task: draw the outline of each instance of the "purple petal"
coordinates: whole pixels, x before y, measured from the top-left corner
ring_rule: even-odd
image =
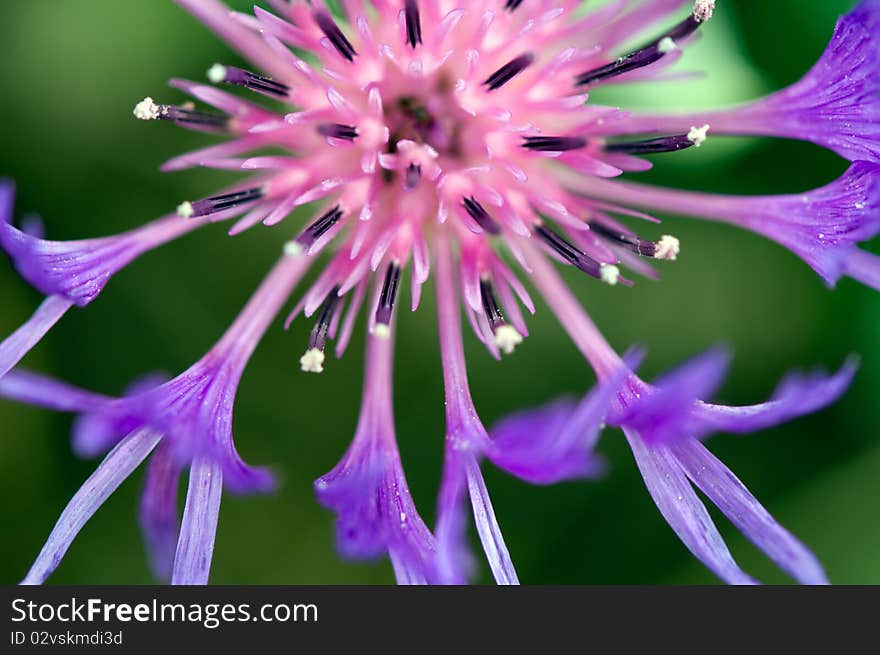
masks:
[[[60,296],[49,296],[41,304],[29,320],[21,326],[0,344],[0,378],[8,373],[45,335],[73,305],[72,301]]]
[[[40,239],[45,237],[46,230],[45,225],[41,217],[35,214],[28,214],[21,221],[21,228],[24,233],[32,237]]]
[[[621,384],[641,360],[641,352],[635,352],[624,358],[625,364],[611,377],[601,382],[576,405],[564,398],[537,410],[518,413],[501,421],[493,430],[486,456],[501,468],[533,484],[552,484],[564,480],[598,476],[604,469],[604,463],[594,452],[601,429]]]
[[[465,470],[460,460],[462,455],[447,447],[444,462],[444,467],[439,496],[436,527],[437,549],[437,577],[440,584],[459,585],[466,584],[475,571],[475,561],[467,542],[467,516],[464,496],[467,483]]]
[[[168,446],[163,444],[154,453],[147,468],[139,511],[139,519],[152,572],[157,579],[163,582],[170,581],[179,532],[179,519],[177,506],[178,490],[181,468],[173,457]]]
[[[319,502],[336,513],[336,546],[342,556],[351,559],[374,559],[388,553],[400,584],[423,584],[435,578],[436,547],[433,536],[422,520],[412,499],[396,449],[386,451],[375,441],[371,444],[356,438],[350,450],[339,464],[329,473],[315,482],[315,490]]]
[[[723,580],[731,584],[755,584],[754,580],[742,571],[733,559],[727,547],[702,502],[696,494],[676,458],[667,446],[651,446],[642,439],[638,432],[628,428],[623,429],[649,492],[662,515],[692,554]]]
[[[16,369],[0,378],[0,397],[27,404],[63,412],[89,412],[98,410],[112,400],[111,397],[81,389],[54,378],[22,369]]]
[[[688,114],[637,114],[610,127],[626,133],[677,133],[693,125],[710,124],[712,134],[759,135],[808,141],[829,149],[850,161],[880,162],[880,47],[876,36],[880,33],[880,3],[876,0],[862,0],[854,10],[839,20],[829,44],[817,64],[796,83],[763,99],[726,110]]]
[[[130,435],[120,442],[106,457],[74,496],[65,508],[33,565],[21,584],[42,584],[57,567],[75,537],[85,524],[103,503],[142,462],[158,443],[161,437],[152,430],[140,430]]]
[[[335,512],[337,516],[335,528],[337,549],[343,557],[353,559],[374,559],[385,553],[387,542],[387,532],[381,509],[378,489],[384,476],[382,456],[371,449],[365,450],[355,442],[348,452],[332,471],[318,479],[314,485],[317,498],[322,505]]]
[[[497,522],[490,498],[476,459],[473,455],[465,455],[465,465],[469,492],[477,530],[479,536],[491,570],[498,584],[507,585],[518,585],[519,581],[506,545]]]
[[[208,581],[212,559],[223,486],[223,468],[216,462],[208,458],[198,458],[192,462],[187,497],[173,566],[172,585],[205,585]]]
[[[729,352],[719,349],[714,349],[700,355],[658,379],[654,388],[642,384],[638,385],[638,395],[634,392],[621,411],[615,414],[611,420],[612,424],[625,426],[639,433],[644,440],[650,443],[660,443],[669,442],[692,434],[699,427],[693,417],[693,409],[698,398],[712,395],[722,382],[730,360]]]
[[[115,236],[66,242],[45,240],[37,238],[15,228],[10,222],[0,220],[0,246],[8,253],[21,276],[47,296],[61,296],[79,306],[85,306],[96,298],[113,275],[143,253],[178,237],[203,225],[205,221],[191,221],[175,215],[158,219],[139,228]]]
[[[315,482],[315,491],[320,503],[337,513],[336,538],[338,551],[345,557],[356,559],[370,559],[389,554],[399,584],[423,584],[435,578],[436,543],[433,536],[421,518],[412,499],[401,464],[395,438],[391,397],[393,339],[370,336],[367,342],[367,357],[362,407],[355,437],[345,455],[332,471]]]
[[[436,540],[421,518],[413,501],[403,473],[402,467],[398,465],[393,469],[393,477],[386,479],[383,495],[383,502],[390,528],[388,550],[398,584],[412,585],[433,583],[436,578]]]
[[[13,214],[15,193],[15,185],[12,180],[5,178],[0,178],[0,223],[11,223]]]
[[[693,436],[702,437],[712,431],[719,431],[731,433],[746,433],[768,428],[810,413],[818,411],[837,401],[848,388],[858,368],[858,359],[850,358],[835,375],[827,376],[818,372],[805,375],[792,374],[783,379],[768,402],[756,405],[739,407],[717,405],[700,402],[694,408]]]
[[[587,431],[574,435],[576,439],[561,440],[577,407],[570,399],[561,399],[537,409],[524,411],[505,418],[494,427],[491,433],[492,441],[487,451],[487,457],[498,467],[533,484],[553,484],[562,481],[597,476],[602,470],[601,460],[586,446],[591,434]],[[588,425],[586,430],[598,432],[601,419],[593,425]]]
[[[818,560],[805,546],[778,523],[754,497],[736,476],[698,441],[691,439],[671,445],[670,449],[689,478],[737,527],[747,537],[773,560],[777,565],[803,584],[827,584],[828,580]]]
[[[850,277],[877,290],[880,290],[880,256],[858,249],[854,249],[850,251],[845,263],[845,273]]]
[[[753,105],[744,107],[739,118],[749,132],[807,140],[829,148],[851,161],[862,160],[880,162],[880,48],[877,38],[880,33],[880,3],[876,0],[863,0],[854,10],[839,20],[829,45],[817,64],[797,83]]]
[[[84,419],[75,426],[74,443],[80,450],[90,452],[105,448],[118,437],[119,426],[148,425],[165,435],[179,461],[187,462],[200,457],[217,459],[224,467],[224,479],[231,490],[242,493],[272,491],[276,486],[274,477],[269,470],[249,466],[242,460],[234,445],[232,430],[234,404],[240,378],[252,352],[310,263],[309,257],[285,257],[275,265],[227,332],[204,357],[182,374],[163,385],[114,402],[106,408],[101,420]]]
[[[634,183],[585,178],[578,185],[578,191],[606,201],[728,223],[755,232],[789,249],[814,269],[829,286],[834,286],[846,272],[847,262],[859,243],[870,240],[880,232],[880,164],[856,160],[840,178],[820,188],[803,193],[772,196],[731,196],[697,192],[671,190]]]

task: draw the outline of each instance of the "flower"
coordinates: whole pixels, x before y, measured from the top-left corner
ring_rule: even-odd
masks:
[[[654,276],[650,262],[672,262],[682,251],[678,239],[666,233],[639,236],[628,219],[656,220],[640,210],[673,212],[737,224],[776,241],[801,257],[831,285],[846,274],[876,287],[877,259],[856,246],[879,232],[875,35],[880,2],[864,0],[840,22],[827,53],[802,82],[750,107],[674,117],[645,116],[591,102],[588,95],[600,85],[653,79],[674,63],[715,12],[715,0],[622,0],[582,14],[576,4],[483,0],[460,7],[436,0],[346,4],[341,13],[320,2],[271,2],[277,14],[257,7],[252,16],[229,11],[219,0],[176,0],[250,62],[253,71],[220,63],[208,68],[208,84],[174,79],[170,86],[208,107],[143,98],[133,109],[137,120],[164,122],[218,136],[221,143],[175,157],[162,167],[168,172],[199,166],[240,172],[247,177],[207,198],[178,199],[175,213],[116,236],[55,243],[12,226],[12,185],[0,185],[0,244],[23,277],[47,297],[30,319],[0,345],[0,381],[70,308],[89,304],[132,259],[198,228],[229,221],[232,236],[261,224],[286,231],[282,257],[222,339],[192,367],[171,381],[87,408],[75,428],[74,443],[81,454],[110,453],[64,513],[28,580],[41,582],[54,568],[75,533],[112,490],[153,450],[142,513],[155,567],[179,583],[207,582],[222,490],[267,491],[272,476],[241,461],[232,440],[231,419],[237,384],[252,351],[308,267],[328,250],[327,261],[287,318],[316,317],[299,363],[305,373],[324,371],[328,340],[342,356],[364,304],[368,320],[368,357],[361,417],[353,443],[339,465],[315,484],[319,500],[337,514],[337,544],[350,557],[389,556],[401,582],[463,582],[469,577],[464,494],[492,572],[500,584],[519,581],[480,470],[483,458],[526,480],[542,484],[599,473],[592,446],[622,384],[632,363],[621,360],[571,295],[550,262],[566,264],[607,285],[631,285],[621,267]],[[563,419],[575,427],[528,441],[521,420],[489,438],[470,396],[462,341],[459,306],[491,356],[511,355],[528,335],[524,313],[536,310],[521,277],[531,279],[601,380],[595,394],[576,407],[560,404],[531,419],[529,431]],[[428,530],[411,500],[395,442],[391,404],[391,359],[400,291],[408,273],[413,311],[419,307],[423,284],[434,274],[446,398],[445,456],[435,531]],[[709,135],[744,132],[813,140],[853,160],[849,172],[819,190],[789,196],[729,197],[653,188],[615,178],[651,168],[650,156],[706,146]],[[710,384],[683,387],[668,417],[652,410],[653,395],[627,406],[620,420],[639,448],[676,453],[679,475],[683,462],[681,430],[695,439],[714,429],[754,428],[815,409],[828,401],[824,379],[793,382],[761,411],[721,409],[694,401]],[[189,470],[189,493],[179,532],[169,492],[183,470]],[[313,217],[295,232],[285,224],[306,210]],[[633,37],[648,34],[644,46],[626,52]]]

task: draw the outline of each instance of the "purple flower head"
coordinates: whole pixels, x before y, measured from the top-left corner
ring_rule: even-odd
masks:
[[[116,399],[81,397],[74,444],[81,453],[111,452],[65,510],[28,580],[43,581],[92,512],[153,449],[140,516],[156,572],[179,583],[207,581],[223,487],[258,492],[272,486],[268,472],[244,464],[232,440],[233,405],[239,380],[256,345],[311,262],[325,261],[287,319],[314,317],[299,365],[308,374],[324,371],[328,341],[341,357],[363,309],[370,338],[361,418],[354,441],[339,466],[315,484],[319,500],[337,513],[339,551],[354,558],[388,554],[400,582],[463,582],[469,575],[467,500],[491,571],[500,584],[518,580],[479,467],[484,457],[525,480],[543,484],[597,473],[594,442],[615,394],[631,403],[619,411],[641,465],[661,472],[649,482],[664,512],[692,549],[728,578],[738,580],[703,509],[681,510],[665,484],[687,484],[686,446],[705,459],[696,440],[714,430],[746,431],[812,411],[840,394],[851,374],[789,380],[769,403],[751,408],[723,408],[701,402],[720,382],[721,357],[698,360],[655,390],[629,377],[632,396],[619,393],[627,368],[559,278],[552,263],[571,267],[606,285],[631,285],[621,267],[657,278],[651,263],[675,261],[682,245],[642,209],[710,218],[752,229],[802,256],[829,284],[844,274],[877,286],[878,259],[855,246],[878,233],[876,94],[876,0],[868,0],[841,22],[826,57],[800,84],[745,109],[653,117],[598,105],[589,98],[598,86],[661,78],[700,32],[710,37],[714,0],[621,0],[583,11],[579,3],[478,0],[460,8],[433,0],[349,3],[339,12],[322,2],[271,2],[274,13],[255,6],[252,15],[232,12],[218,0],[175,0],[246,59],[245,67],[216,64],[208,68],[208,84],[173,79],[171,95],[187,94],[193,101],[140,100],[132,112],[139,121],[200,131],[215,142],[165,163],[166,172],[198,166],[240,173],[239,181],[204,198],[175,199],[176,213],[119,235],[64,243],[51,241],[11,226],[11,185],[0,185],[0,243],[24,278],[47,295],[32,317],[0,344],[0,381],[72,306],[89,304],[112,276],[138,255],[198,227],[229,220],[230,236],[263,224],[284,232],[284,256],[221,340],[189,369],[169,382]],[[589,399],[501,425],[491,440],[474,406],[467,380],[460,306],[474,335],[495,359],[513,354],[528,335],[526,314],[536,311],[523,279],[531,280],[596,372],[600,383]],[[788,196],[734,197],[651,188],[623,180],[684,149],[708,148],[708,136],[732,131],[809,138],[856,160],[843,178],[815,191]],[[419,308],[423,285],[434,274],[446,407],[444,466],[434,535],[420,520],[410,497],[395,441],[391,403],[391,348],[402,291],[409,282],[411,310]],[[771,551],[785,542],[738,485],[717,483],[707,493],[720,508],[770,527],[750,533]],[[179,524],[174,500],[180,475],[189,472],[187,503]]]
[[[349,450],[333,470],[316,481],[314,486],[318,501],[336,513],[336,541],[340,554],[351,559],[371,559],[387,554],[391,560],[399,584],[425,584],[435,577],[436,540],[418,514],[408,488],[396,444],[391,403],[392,339],[372,336],[368,338],[368,350],[363,402],[356,434]]]

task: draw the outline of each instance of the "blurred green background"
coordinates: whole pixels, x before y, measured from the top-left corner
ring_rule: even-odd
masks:
[[[836,583],[880,583],[880,416],[880,297],[850,280],[831,293],[803,262],[779,247],[731,227],[673,218],[664,227],[683,241],[679,262],[662,267],[663,280],[615,290],[573,274],[568,279],[615,348],[644,343],[650,353],[643,371],[649,377],[718,342],[734,347],[736,358],[720,399],[731,402],[760,402],[789,367],[838,366],[849,352],[861,353],[864,366],[845,400],[829,410],[774,430],[746,437],[719,435],[710,444],[778,518],[816,551]],[[0,174],[18,182],[17,214],[40,212],[53,239],[113,234],[166,212],[183,199],[201,197],[232,177],[203,170],[161,175],[156,166],[177,153],[211,143],[212,137],[134,120],[130,109],[146,95],[173,102],[182,98],[164,84],[172,76],[202,79],[211,63],[237,61],[223,45],[169,0],[38,0],[0,3]],[[213,583],[386,583],[393,580],[387,562],[363,565],[342,562],[334,554],[330,514],[314,503],[310,482],[336,464],[355,429],[362,370],[361,335],[342,361],[331,360],[321,377],[297,370],[311,324],[298,322],[292,332],[271,329],[245,374],[235,410],[237,446],[249,462],[276,466],[284,486],[274,497],[224,498],[212,578]],[[104,392],[118,393],[134,378],[150,370],[182,371],[210,347],[239,309],[295,229],[290,223],[228,239],[222,226],[202,231],[145,256],[115,278],[88,311],[73,311],[26,360],[26,365]],[[600,447],[613,465],[604,480],[535,489],[485,467],[496,510],[522,580],[529,583],[711,583],[716,580],[688,554],[654,508],[620,433],[608,431]],[[774,0],[769,3],[721,0],[718,15],[680,65],[708,73],[686,83],[635,86],[600,98],[632,107],[707,108],[758,96],[796,80],[821,54],[837,16],[850,8],[850,0]],[[73,457],[67,442],[71,418],[0,401],[0,523],[0,583],[21,579],[65,504],[95,465]],[[703,149],[656,159],[656,169],[641,179],[683,187],[739,193],[795,192],[830,182],[846,168],[839,158],[811,145],[768,140],[711,138]],[[443,400],[431,291],[419,312],[400,316],[395,390],[398,436],[416,502],[431,522],[441,463]],[[467,335],[473,393],[487,426],[508,412],[590,387],[593,375],[541,303],[528,339],[515,355],[497,364]],[[51,583],[149,583],[149,576],[135,518],[140,471],[115,494],[82,531]],[[2,260],[0,264],[0,335],[6,335],[30,315],[40,298]],[[765,581],[786,580],[721,517],[719,524],[740,564]]]

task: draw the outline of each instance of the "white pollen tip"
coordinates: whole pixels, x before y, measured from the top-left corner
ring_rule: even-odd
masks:
[[[658,44],[657,48],[660,53],[665,55],[675,50],[677,46],[675,42],[672,38],[668,37],[663,37]]]
[[[283,251],[286,256],[290,257],[294,257],[298,256],[303,252],[303,248],[298,242],[294,241],[289,241],[284,244]]]
[[[710,127],[709,123],[700,127],[692,126],[686,137],[698,148],[707,140]]]
[[[372,332],[373,336],[378,338],[385,339],[389,338],[390,334],[390,330],[389,326],[383,323],[376,323],[373,328]]]
[[[618,282],[620,277],[620,270],[616,265],[608,264],[602,264],[600,268],[600,277],[601,281],[611,286],[615,286]]]
[[[704,22],[712,18],[715,7],[715,0],[696,0],[694,5],[693,14],[697,21]]]
[[[188,201],[183,201],[185,202],[180,203],[176,209],[177,215],[183,218],[188,218],[192,217],[194,213],[194,209],[192,203]]]
[[[214,84],[219,84],[225,81],[227,72],[226,67],[218,63],[216,63],[208,69],[207,74],[206,74],[209,81]]]
[[[304,353],[300,359],[300,364],[302,372],[321,373],[324,369],[323,365],[325,360],[325,354],[320,350],[316,348],[311,348]]]
[[[496,331],[494,337],[495,344],[505,355],[509,355],[513,353],[517,345],[521,344],[523,340],[522,336],[514,327],[505,324],[499,327]]]
[[[140,120],[154,120],[159,118],[160,114],[160,107],[154,102],[152,98],[148,97],[135,105],[133,113],[136,118]]]
[[[670,235],[663,235],[656,245],[654,257],[655,259],[672,261],[676,260],[680,252],[680,240]]]

